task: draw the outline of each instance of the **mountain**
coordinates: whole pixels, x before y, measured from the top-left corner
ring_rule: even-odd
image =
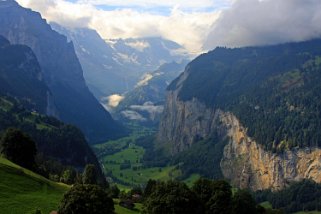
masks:
[[[29,134],[36,141],[38,152],[44,155],[45,159],[53,159],[65,165],[70,165],[79,169],[84,168],[86,164],[92,163],[101,168],[94,154],[87,143],[85,138],[81,132],[75,127],[63,123],[55,118],[43,115],[51,109],[49,100],[52,95],[42,78],[42,73],[38,62],[32,50],[28,47],[24,45],[12,45],[4,37],[0,36],[0,134],[10,127],[16,127]]]
[[[183,61],[179,63],[176,62],[166,63],[162,65],[156,70],[154,72],[150,72],[143,75],[140,81],[138,81],[134,89],[128,92],[123,95],[123,99],[116,108],[111,110],[115,112],[116,117],[120,117],[121,120],[134,120],[139,122],[148,123],[158,123],[163,110],[166,96],[165,95],[166,89],[171,81],[178,77],[180,73],[182,73],[188,61]]]
[[[66,37],[52,30],[50,26],[42,19],[40,14],[29,9],[19,6],[14,0],[0,1],[0,34],[7,38],[13,44],[21,44],[29,46],[33,51],[37,58],[43,73],[43,77],[51,92],[58,111],[59,117],[65,122],[76,125],[83,131],[90,142],[101,142],[111,138],[119,136],[122,132],[122,128],[112,119],[110,115],[99,103],[91,93],[87,87],[83,76],[83,72],[74,50],[73,44],[67,41]]]
[[[29,47],[22,45],[11,45],[9,41],[4,38],[5,37],[0,36],[0,94],[7,95],[15,97],[24,102],[24,106],[29,108],[31,110],[35,110],[41,113],[56,116],[56,108],[53,103],[52,99],[52,95],[43,79],[43,75],[37,59],[33,52]]]
[[[156,70],[161,64],[174,61],[181,61],[189,56],[183,48],[183,47],[174,42],[160,38],[144,38],[128,39],[106,40],[102,39],[98,33],[94,30],[86,28],[65,28],[55,23],[51,23],[52,28],[63,35],[67,36],[68,40],[72,41],[75,46],[76,53],[84,71],[84,77],[90,89],[97,99],[100,99],[113,94],[121,94],[132,89],[143,74]]]
[[[168,152],[191,173],[200,171],[188,165],[197,166],[202,169],[206,168],[214,173],[206,176],[223,177],[230,180],[234,186],[256,190],[269,188],[278,189],[284,188],[289,182],[306,178],[321,182],[320,167],[321,143],[321,112],[321,39],[263,47],[253,47],[229,49],[225,48],[218,48],[206,54],[201,55],[189,64],[182,75],[172,82],[168,88],[167,100],[158,135],[158,144]]]

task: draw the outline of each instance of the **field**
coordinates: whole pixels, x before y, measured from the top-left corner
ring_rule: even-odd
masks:
[[[1,213],[19,214],[24,213],[34,213],[37,208],[43,212],[41,213],[48,213],[53,210],[57,210],[57,207],[64,193],[68,190],[68,186],[50,181],[30,171],[20,167],[3,158],[0,158],[0,190],[0,201]]]
[[[120,189],[125,190],[135,186],[141,186],[147,183],[149,179],[164,181],[178,178],[181,174],[178,166],[154,167],[145,167],[143,164],[143,157],[145,152],[144,148],[135,144],[136,139],[142,136],[152,133],[149,129],[139,129],[139,133],[135,130],[131,136],[112,141],[109,141],[105,143],[96,145],[94,146],[94,150],[98,157],[104,171],[110,178],[113,182],[119,185]],[[184,181],[191,186],[195,180],[199,179],[199,175],[194,174]]]
[[[145,168],[142,163],[142,159],[145,151],[145,149],[132,143],[127,143],[120,151],[113,154],[107,155],[100,159],[103,166],[103,168],[107,175],[110,175],[116,182],[128,187],[129,186],[136,186],[144,184],[150,179],[159,180],[168,180],[176,177],[180,175],[180,171],[174,166],[162,167]],[[115,146],[123,145],[123,138],[118,145],[116,144]]]

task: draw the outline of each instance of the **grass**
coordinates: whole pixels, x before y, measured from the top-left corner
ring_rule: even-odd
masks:
[[[137,146],[133,144],[129,144],[127,148],[123,150],[112,155],[106,156],[102,161],[104,168],[106,172],[111,172],[114,177],[126,184],[128,184],[124,186],[135,186],[145,184],[149,179],[160,180],[168,180],[177,177],[180,173],[175,166],[170,166],[161,168],[157,167],[149,168],[144,168],[142,162],[141,163],[145,150],[141,147]],[[121,169],[121,165],[127,162],[131,163],[130,164],[129,168]]]
[[[56,210],[61,199],[64,193],[68,190],[69,186],[62,184],[53,182],[48,180],[43,177],[21,167],[20,167],[5,159],[0,157],[0,201],[1,213],[19,214],[24,213],[34,213],[36,209],[40,209],[44,213],[48,213],[53,210]]]
[[[144,135],[144,133],[150,134],[150,132],[145,130],[140,132],[136,131],[130,136],[100,144],[94,145],[94,150],[98,157],[101,163],[106,174],[111,176],[116,184],[120,187],[121,190],[127,190],[135,186],[139,186],[143,185],[147,183],[149,179],[164,181],[177,178],[181,175],[181,171],[175,166],[159,167],[152,167],[148,168],[144,167],[142,160],[145,152],[144,148],[135,144],[136,139]],[[194,174],[184,181],[190,186],[201,176]]]
[[[266,201],[259,204],[266,209],[272,209],[272,206],[270,202],[268,201]]]
[[[192,187],[195,182],[201,177],[199,174],[194,174],[190,175],[191,176],[183,181],[190,187]]]

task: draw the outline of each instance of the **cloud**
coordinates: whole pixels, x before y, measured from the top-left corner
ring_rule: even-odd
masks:
[[[122,115],[130,120],[146,121],[147,119],[145,118],[140,114],[134,111],[128,110],[123,111],[121,113]]]
[[[125,43],[126,45],[131,47],[141,52],[145,51],[143,50],[145,49],[151,46],[150,45],[148,42],[142,41],[136,41],[134,42],[127,42]]]
[[[151,115],[161,114],[163,112],[164,108],[164,106],[160,105],[155,105],[151,102],[147,102],[142,105],[132,105],[129,107],[133,110],[140,111],[145,111],[149,113]]]
[[[124,0],[78,0],[78,3],[90,3],[96,5],[109,5],[113,6],[132,7],[136,6],[137,7],[149,8],[156,7],[170,7],[179,6],[185,8],[189,8],[196,9],[212,7],[221,7],[225,6],[229,4],[230,0],[199,0],[195,1],[177,0]]]
[[[175,1],[138,0],[134,1],[124,0],[120,1],[112,0],[106,0],[94,1],[84,0],[75,2],[71,2],[64,0],[19,0],[17,1],[25,7],[29,7],[36,11],[38,11],[49,21],[55,22],[66,27],[89,27],[95,29],[104,39],[131,38],[160,36],[166,39],[172,40],[182,45],[191,52],[199,53],[202,49],[202,46],[209,32],[210,27],[219,15],[219,8],[225,7],[230,0],[221,0],[217,1],[209,0],[191,1],[173,0]],[[132,6],[136,5],[146,9],[131,7],[117,8],[107,10],[99,9],[98,4]],[[167,7],[165,13],[154,13],[158,10],[162,12],[162,8],[147,9],[152,6],[162,6]],[[211,5],[211,8],[207,10],[203,8]],[[181,8],[180,5],[186,5]],[[189,10],[185,10],[186,6]]]
[[[234,47],[259,45],[274,44],[295,41],[301,41],[321,36],[321,0],[237,0],[230,9],[225,10],[214,24],[210,33],[204,45],[204,49],[212,49],[218,46],[223,46]]]
[[[105,103],[107,102],[107,106],[106,104],[104,104],[105,108],[109,109],[117,107],[119,104],[125,97],[117,94],[112,94],[114,95],[111,95],[107,97],[102,99],[102,102]]]
[[[131,105],[128,110],[122,112],[121,114],[125,117],[131,120],[132,120],[146,121],[147,119],[146,118],[153,121],[161,115],[164,109],[164,106],[160,105],[154,105],[154,103],[152,102],[146,102],[142,105]],[[143,117],[142,115],[146,116],[147,117]],[[147,116],[146,114],[147,112]]]

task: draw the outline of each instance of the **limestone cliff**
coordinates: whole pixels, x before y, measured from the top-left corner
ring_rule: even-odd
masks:
[[[234,115],[230,113],[222,113],[220,115],[220,120],[226,127],[227,135],[230,139],[228,145],[225,146],[223,158],[221,161],[221,169],[224,176],[225,177],[231,180],[234,185],[244,188],[250,187],[254,190],[257,190],[271,188],[275,190],[284,188],[290,181],[297,181],[306,178],[321,182],[321,150],[316,148],[312,149],[308,148],[304,149],[294,149],[280,154],[276,154],[266,150],[260,145],[248,136],[245,129]]]
[[[244,188],[249,188],[256,190],[271,188],[275,190],[284,188],[289,182],[309,178],[321,183],[321,150],[316,148],[296,149],[279,154],[273,153],[264,149],[263,147],[248,136],[246,129],[232,113],[226,112],[219,109],[212,109],[195,99],[183,102],[177,97],[177,91],[169,91],[166,105],[158,136],[158,140],[163,143],[169,143],[171,146],[171,153],[173,155],[186,149],[201,139],[206,139],[211,137],[215,132],[222,140],[227,138],[228,142],[223,151],[223,157],[220,164],[222,173],[224,177],[230,180],[233,185]]]

